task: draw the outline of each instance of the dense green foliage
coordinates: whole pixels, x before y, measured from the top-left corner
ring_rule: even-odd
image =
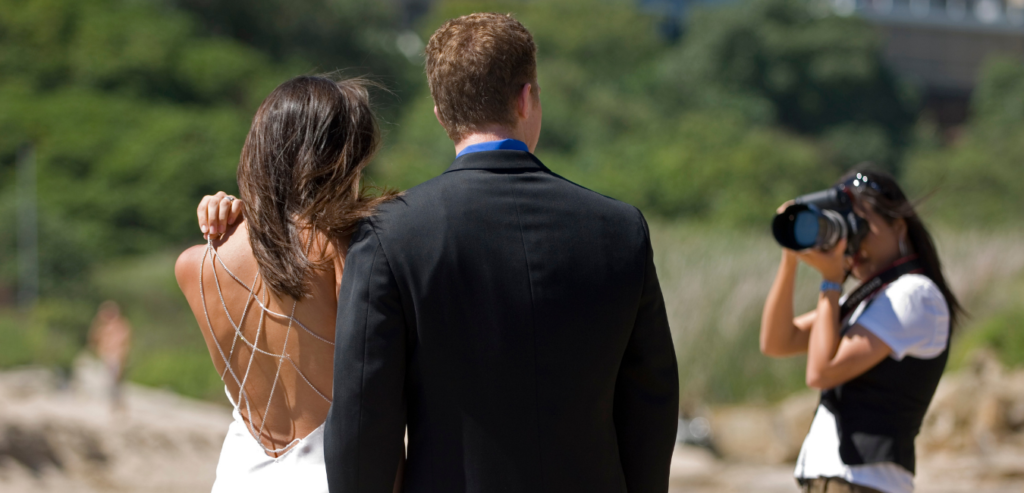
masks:
[[[894,171],[916,116],[916,101],[910,90],[899,83],[881,59],[881,40],[873,28],[860,18],[830,15],[825,5],[798,1],[754,1],[731,7],[699,10],[690,23],[692,27],[685,40],[660,67],[675,83],[666,95],[687,98],[692,105],[729,106],[754,119],[778,124],[793,131],[819,138],[828,159],[845,169],[862,161],[870,161]]]
[[[398,115],[402,108],[401,96],[418,85],[422,77],[415,66],[410,65],[398,46],[397,34],[406,29],[407,19],[392,1],[371,0],[163,0],[166,4],[193,14],[204,32],[213,35],[230,37],[258,50],[275,62],[286,63],[311,73],[339,71],[343,76],[370,76],[387,86],[394,94],[378,93],[377,108],[387,119]]]
[[[632,2],[555,0],[546,2],[440,2],[431,20],[423,24],[432,28],[447,18],[479,10],[512,11],[531,30],[539,47],[538,68],[545,121],[537,154],[556,172],[607,195],[626,200],[652,215],[708,219],[743,224],[762,224],[778,204],[802,190],[821,188],[837,175],[850,156],[835,157],[837,145],[864,134],[879,145],[850,144],[864,157],[887,163],[912,117],[912,106],[899,96],[890,74],[880,66],[874,31],[861,20],[812,17],[807,3],[796,0],[759,1],[754,11],[739,5],[701,13],[681,43],[659,37],[655,18],[638,12]],[[392,134],[374,177],[379,181],[405,188],[437,174],[451,161],[452,149],[431,113],[432,101],[423,89]],[[748,37],[779,37],[784,30],[812,31],[803,42],[761,51],[728,48]],[[787,66],[801,67],[809,61],[823,66],[785,88],[762,89]],[[835,59],[859,56],[864,68],[837,73]],[[760,68],[733,82],[727,66]],[[885,111],[868,108],[862,102],[878,96]],[[801,100],[819,98],[831,107],[811,108]],[[842,27],[840,38],[820,35],[834,31],[832,23]],[[829,124],[816,133],[807,131],[822,122]],[[781,16],[777,23],[754,22]],[[830,136],[815,142],[817,133]]]
[[[285,76],[281,69],[269,64],[262,53],[230,40],[198,37],[186,15],[137,3],[112,0],[2,0],[0,8],[0,92],[0,185],[0,238],[14,239],[14,163],[17,150],[29,144],[35,149],[39,199],[42,293],[47,296],[81,291],[91,265],[116,255],[151,251],[179,241],[194,231],[193,219],[187,213],[205,191],[232,187],[235,164],[251,115],[263,95]],[[2,258],[13,258],[13,240],[0,244]],[[4,261],[1,282],[12,282],[12,264]]]
[[[908,159],[905,179],[919,196],[935,192],[933,197],[925,204],[926,210],[959,226],[995,225],[1020,221],[1020,215],[1024,208],[1024,65],[1017,59],[994,58],[985,65],[972,99],[973,118],[961,137],[950,146],[938,145],[936,137],[924,131],[917,150]]]

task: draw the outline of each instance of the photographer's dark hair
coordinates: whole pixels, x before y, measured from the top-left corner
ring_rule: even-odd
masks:
[[[300,299],[309,293],[308,276],[310,269],[328,268],[334,259],[323,255],[324,244],[312,240],[319,235],[334,243],[335,251],[341,252],[339,241],[352,233],[360,220],[370,216],[378,205],[395,195],[389,192],[369,197],[360,187],[361,172],[378,149],[380,139],[375,117],[371,109],[366,81],[355,79],[337,81],[320,76],[301,76],[281,84],[265,99],[256,114],[242,151],[237,173],[240,194],[246,205],[245,216],[249,230],[249,242],[265,283],[275,292]],[[320,252],[310,252],[310,244],[319,247]]]
[[[845,182],[860,173],[879,185],[880,191],[866,186],[853,188],[853,192],[857,199],[871,206],[874,211],[884,217],[890,224],[901,217],[907,223],[907,236],[915,253],[924,266],[925,274],[938,286],[949,306],[951,329],[956,326],[964,311],[959,302],[948,286],[942,271],[942,266],[933,239],[916,212],[913,204],[909,201],[892,176],[885,172],[872,169],[854,169],[841,178],[839,183]]]

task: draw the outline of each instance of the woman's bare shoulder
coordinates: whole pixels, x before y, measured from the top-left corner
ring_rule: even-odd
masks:
[[[207,244],[200,244],[187,249],[179,255],[175,265],[175,275],[182,292],[189,293],[188,289],[198,284],[200,272],[200,266],[209,254]],[[227,232],[220,238],[213,240],[212,245],[219,255],[225,258],[238,259],[250,259],[251,255],[248,244],[247,228],[243,219],[234,225],[230,226]]]
[[[176,261],[174,271],[179,287],[183,292],[187,292],[186,287],[194,286],[198,279],[200,265],[206,252],[206,244],[201,244],[190,247],[180,254]]]

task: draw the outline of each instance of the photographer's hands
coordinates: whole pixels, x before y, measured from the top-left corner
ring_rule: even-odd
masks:
[[[825,288],[819,294],[816,316],[810,331],[806,372],[806,382],[808,386],[821,390],[832,388],[859,376],[891,354],[891,349],[879,338],[859,324],[855,324],[843,333],[840,317],[840,291]],[[825,280],[840,284],[845,280],[848,267],[852,259],[844,254],[847,242],[844,238],[830,251],[809,250],[799,253],[800,259],[820,272]]]
[[[857,323],[843,334],[839,317],[839,292],[830,289],[819,292],[817,309],[793,318],[793,294],[798,262],[803,261],[819,272],[826,281],[842,284],[853,260],[845,254],[847,241],[843,239],[830,251],[811,249],[798,252],[784,248],[778,274],[766,301],[761,326],[761,349],[764,354],[777,357],[807,352],[806,381],[808,386],[817,389],[828,389],[848,381],[863,373],[881,361],[891,353],[890,348],[876,336]],[[785,210],[792,202],[786,202],[778,210]]]
[[[830,251],[823,251],[815,249],[809,249],[798,252],[783,247],[784,262],[798,258],[822,274],[824,280],[842,284],[845,280],[852,259],[844,256],[847,241],[844,237]],[[776,213],[780,214],[796,202],[791,200],[784,203],[777,208]]]
[[[813,248],[805,250],[799,252],[795,252],[799,259],[819,272],[822,276],[824,280],[836,283],[841,284],[845,281],[851,259],[845,255],[847,241],[844,237],[830,251],[823,251]]]

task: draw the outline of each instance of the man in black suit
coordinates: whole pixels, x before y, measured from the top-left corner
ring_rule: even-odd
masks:
[[[532,153],[540,135],[541,115],[533,36],[511,16],[477,13],[446,22],[432,37],[427,48],[427,73],[438,119],[454,142],[458,156],[446,172],[384,205],[353,237],[340,290],[336,343],[333,404],[326,422],[325,456],[332,493],[389,493],[399,473],[404,434],[408,428],[408,447],[401,488],[407,493],[666,492],[677,421],[678,383],[676,361],[645,219],[636,208],[582,188],[552,173]]]

